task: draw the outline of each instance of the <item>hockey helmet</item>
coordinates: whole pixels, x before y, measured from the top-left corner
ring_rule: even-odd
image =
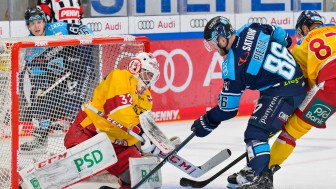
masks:
[[[304,34],[302,28],[303,25],[307,25],[305,26],[310,27],[313,23],[323,24],[322,18],[316,11],[304,10],[300,15],[297,20],[297,23],[295,27],[296,31],[298,35],[303,36]]]
[[[232,26],[227,18],[221,16],[217,16],[217,17],[212,18],[206,25],[204,29],[204,45],[205,47],[209,52],[215,49],[214,47],[218,45],[218,40],[219,36],[222,36],[226,38],[227,39],[231,38],[231,37],[234,33],[234,31]]]
[[[33,7],[29,8],[28,8],[25,13],[24,18],[25,16],[25,20],[27,27],[29,24],[29,22],[36,20],[43,20],[46,24],[47,22],[47,20],[45,12],[38,6]]]
[[[128,66],[128,71],[131,73],[136,77],[138,81],[137,90],[139,94],[143,94],[144,91],[158,80],[160,74],[158,61],[156,59],[151,53],[141,52],[134,58],[132,58]]]

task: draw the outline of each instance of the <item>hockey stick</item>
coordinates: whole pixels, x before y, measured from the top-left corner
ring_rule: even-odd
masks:
[[[201,166],[196,166],[181,157],[177,155],[174,155],[169,158],[169,163],[173,165],[177,168],[189,175],[195,178],[199,177],[203,175],[227,159],[231,156],[231,151],[228,149],[224,149],[211,158]],[[166,157],[166,154],[162,155],[160,152],[159,157],[163,159]]]
[[[44,91],[43,91],[40,89],[37,91],[36,96],[43,96],[49,92],[53,89],[63,81],[68,78],[71,74],[71,72],[67,72],[65,75],[55,81],[55,83],[49,87],[49,88]]]
[[[201,181],[197,181],[186,178],[184,178],[184,177],[180,179],[180,185],[184,187],[201,188],[205,187],[208,184],[214,180],[229,169],[240,161],[246,157],[247,153],[246,151],[245,153],[244,153],[229,164],[221,170],[209,178],[205,180]]]
[[[221,170],[209,178],[205,180],[201,181],[197,181],[186,178],[184,178],[184,177],[180,179],[180,185],[184,187],[189,187],[189,186],[193,188],[202,188],[204,187],[211,182],[217,178],[222,174],[228,170],[229,169],[247,156],[247,151],[240,156],[234,160],[229,164]],[[268,138],[270,139],[271,138],[277,134],[278,132],[274,133],[270,133]]]
[[[171,156],[176,155],[178,151],[186,145],[196,134],[196,132],[194,132],[188,136],[179,146],[176,146],[174,150],[169,154],[152,170],[144,177],[134,186],[130,189],[135,189],[139,187],[145,182],[155,173],[168,161]]]
[[[201,166],[197,166],[193,164],[181,157],[177,155],[170,156],[168,160],[168,162],[187,174],[195,178],[201,176],[206,173],[210,170],[230,157],[231,153],[232,152],[228,149],[224,149],[210,159],[202,165]],[[111,123],[117,126],[124,131],[137,138],[139,141],[144,142],[144,139],[140,136],[109,117],[88,103],[87,102],[84,106],[84,107],[89,109],[105,119]],[[160,158],[165,159],[168,155],[160,153],[159,156]]]

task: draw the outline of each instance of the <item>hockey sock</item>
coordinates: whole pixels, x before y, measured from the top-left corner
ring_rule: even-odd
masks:
[[[258,175],[265,170],[269,169],[268,168],[268,164],[270,159],[270,148],[268,143],[257,140],[253,140],[247,143],[248,158],[250,159],[249,165],[252,169],[254,172],[254,176]]]
[[[270,168],[273,165],[281,165],[290,155],[293,151],[296,145],[295,138],[291,137],[286,131],[287,130],[283,130],[274,143],[270,151],[271,153],[271,157],[269,165]]]

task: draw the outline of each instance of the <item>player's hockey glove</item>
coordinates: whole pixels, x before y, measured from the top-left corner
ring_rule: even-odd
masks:
[[[204,137],[211,133],[215,128],[217,128],[220,123],[211,123],[208,119],[208,118],[207,114],[203,114],[199,119],[195,120],[192,126],[191,125],[191,130],[196,132],[196,136],[199,137]]]

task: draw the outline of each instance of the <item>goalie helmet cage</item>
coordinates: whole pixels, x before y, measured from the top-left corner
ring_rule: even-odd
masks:
[[[0,39],[0,146],[1,150],[0,159],[0,189],[13,188],[19,188],[20,179],[18,171],[30,164],[41,161],[52,155],[65,150],[63,143],[64,136],[70,124],[74,119],[81,105],[92,97],[94,89],[105,76],[114,68],[125,69],[131,57],[140,52],[150,52],[150,43],[148,37],[126,35],[114,36],[83,35],[79,36],[52,36]]]

